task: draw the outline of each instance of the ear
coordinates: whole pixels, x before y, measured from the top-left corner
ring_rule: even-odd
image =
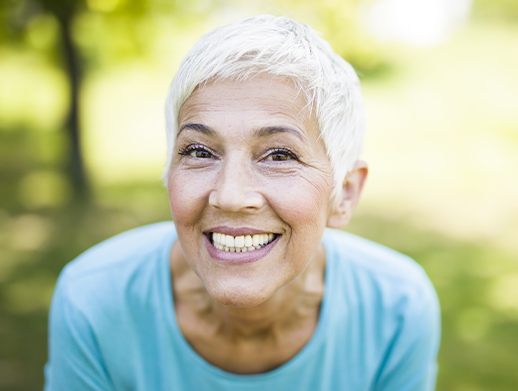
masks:
[[[359,200],[368,174],[368,167],[366,163],[362,161],[357,161],[352,169],[348,173],[344,179],[342,188],[336,204],[333,205],[327,220],[327,227],[340,228],[344,226],[348,223]]]

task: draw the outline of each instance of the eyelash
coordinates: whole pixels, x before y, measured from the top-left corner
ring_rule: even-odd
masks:
[[[265,155],[263,159],[268,159],[266,158],[271,157],[274,155],[282,155],[289,158],[290,159],[273,160],[273,159],[270,161],[277,161],[294,160],[298,160],[298,158],[290,149],[286,148],[273,148],[268,151]]]
[[[178,152],[181,156],[191,157],[197,159],[207,159],[217,156],[214,152],[205,146],[200,144],[191,144],[181,148]],[[275,162],[280,162],[290,160],[294,160],[299,161],[297,155],[287,148],[272,148],[266,152],[260,160],[267,160]],[[274,155],[286,157],[281,159],[276,160],[272,159],[267,159],[274,156]],[[192,154],[197,152],[201,152],[208,155],[202,156],[196,156]]]
[[[181,148],[178,153],[182,156],[185,156],[200,159],[205,159],[213,157],[215,155],[211,150],[204,146],[200,144],[191,144]],[[203,157],[199,156],[195,156],[192,154],[196,152],[202,152],[207,154],[210,156],[205,156]]]

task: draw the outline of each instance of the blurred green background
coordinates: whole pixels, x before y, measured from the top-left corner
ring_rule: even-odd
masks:
[[[439,390],[518,390],[518,116],[518,2],[514,0],[388,0],[255,1],[71,0],[4,0],[0,7],[0,390],[41,390],[46,352],[47,311],[57,276],[64,264],[96,242],[128,228],[169,218],[165,192],[160,180],[165,148],[163,109],[168,84],[180,60],[199,35],[213,27],[249,15],[265,12],[292,16],[315,27],[357,69],[362,80],[369,119],[365,158],[372,168],[365,195],[352,224],[346,229],[393,247],[416,258],[424,266],[438,290],[443,310],[443,336],[440,357]]]

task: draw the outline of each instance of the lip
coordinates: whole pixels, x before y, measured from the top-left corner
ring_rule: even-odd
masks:
[[[205,246],[210,256],[216,261],[227,264],[245,264],[259,261],[267,255],[279,241],[280,235],[276,237],[273,241],[269,243],[265,246],[255,250],[242,253],[235,253],[223,251],[216,248],[210,241],[207,235],[203,235]],[[230,235],[236,235],[236,234],[228,233],[221,231],[214,230]],[[245,232],[247,233],[253,232],[249,230]],[[265,231],[255,231],[261,233]],[[238,232],[237,235],[238,235],[242,232]]]
[[[268,233],[276,233],[272,231],[263,230],[259,230],[255,228],[247,227],[235,227],[221,226],[217,226],[204,231],[205,234],[216,232],[221,233],[228,235],[234,236],[247,235],[259,234]]]

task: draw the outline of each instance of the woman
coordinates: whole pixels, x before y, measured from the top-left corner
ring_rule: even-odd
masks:
[[[424,390],[433,388],[439,329],[437,300],[433,289],[422,269],[406,257],[381,246],[331,228],[344,227],[357,203],[367,174],[367,165],[359,160],[364,125],[359,86],[354,70],[308,27],[282,17],[259,16],[215,30],[201,39],[184,60],[171,86],[166,108],[168,123],[168,155],[165,176],[174,223],[162,223],[131,230],[90,249],[67,266],[60,276],[51,309],[49,360],[46,369],[46,390],[340,390]]]

